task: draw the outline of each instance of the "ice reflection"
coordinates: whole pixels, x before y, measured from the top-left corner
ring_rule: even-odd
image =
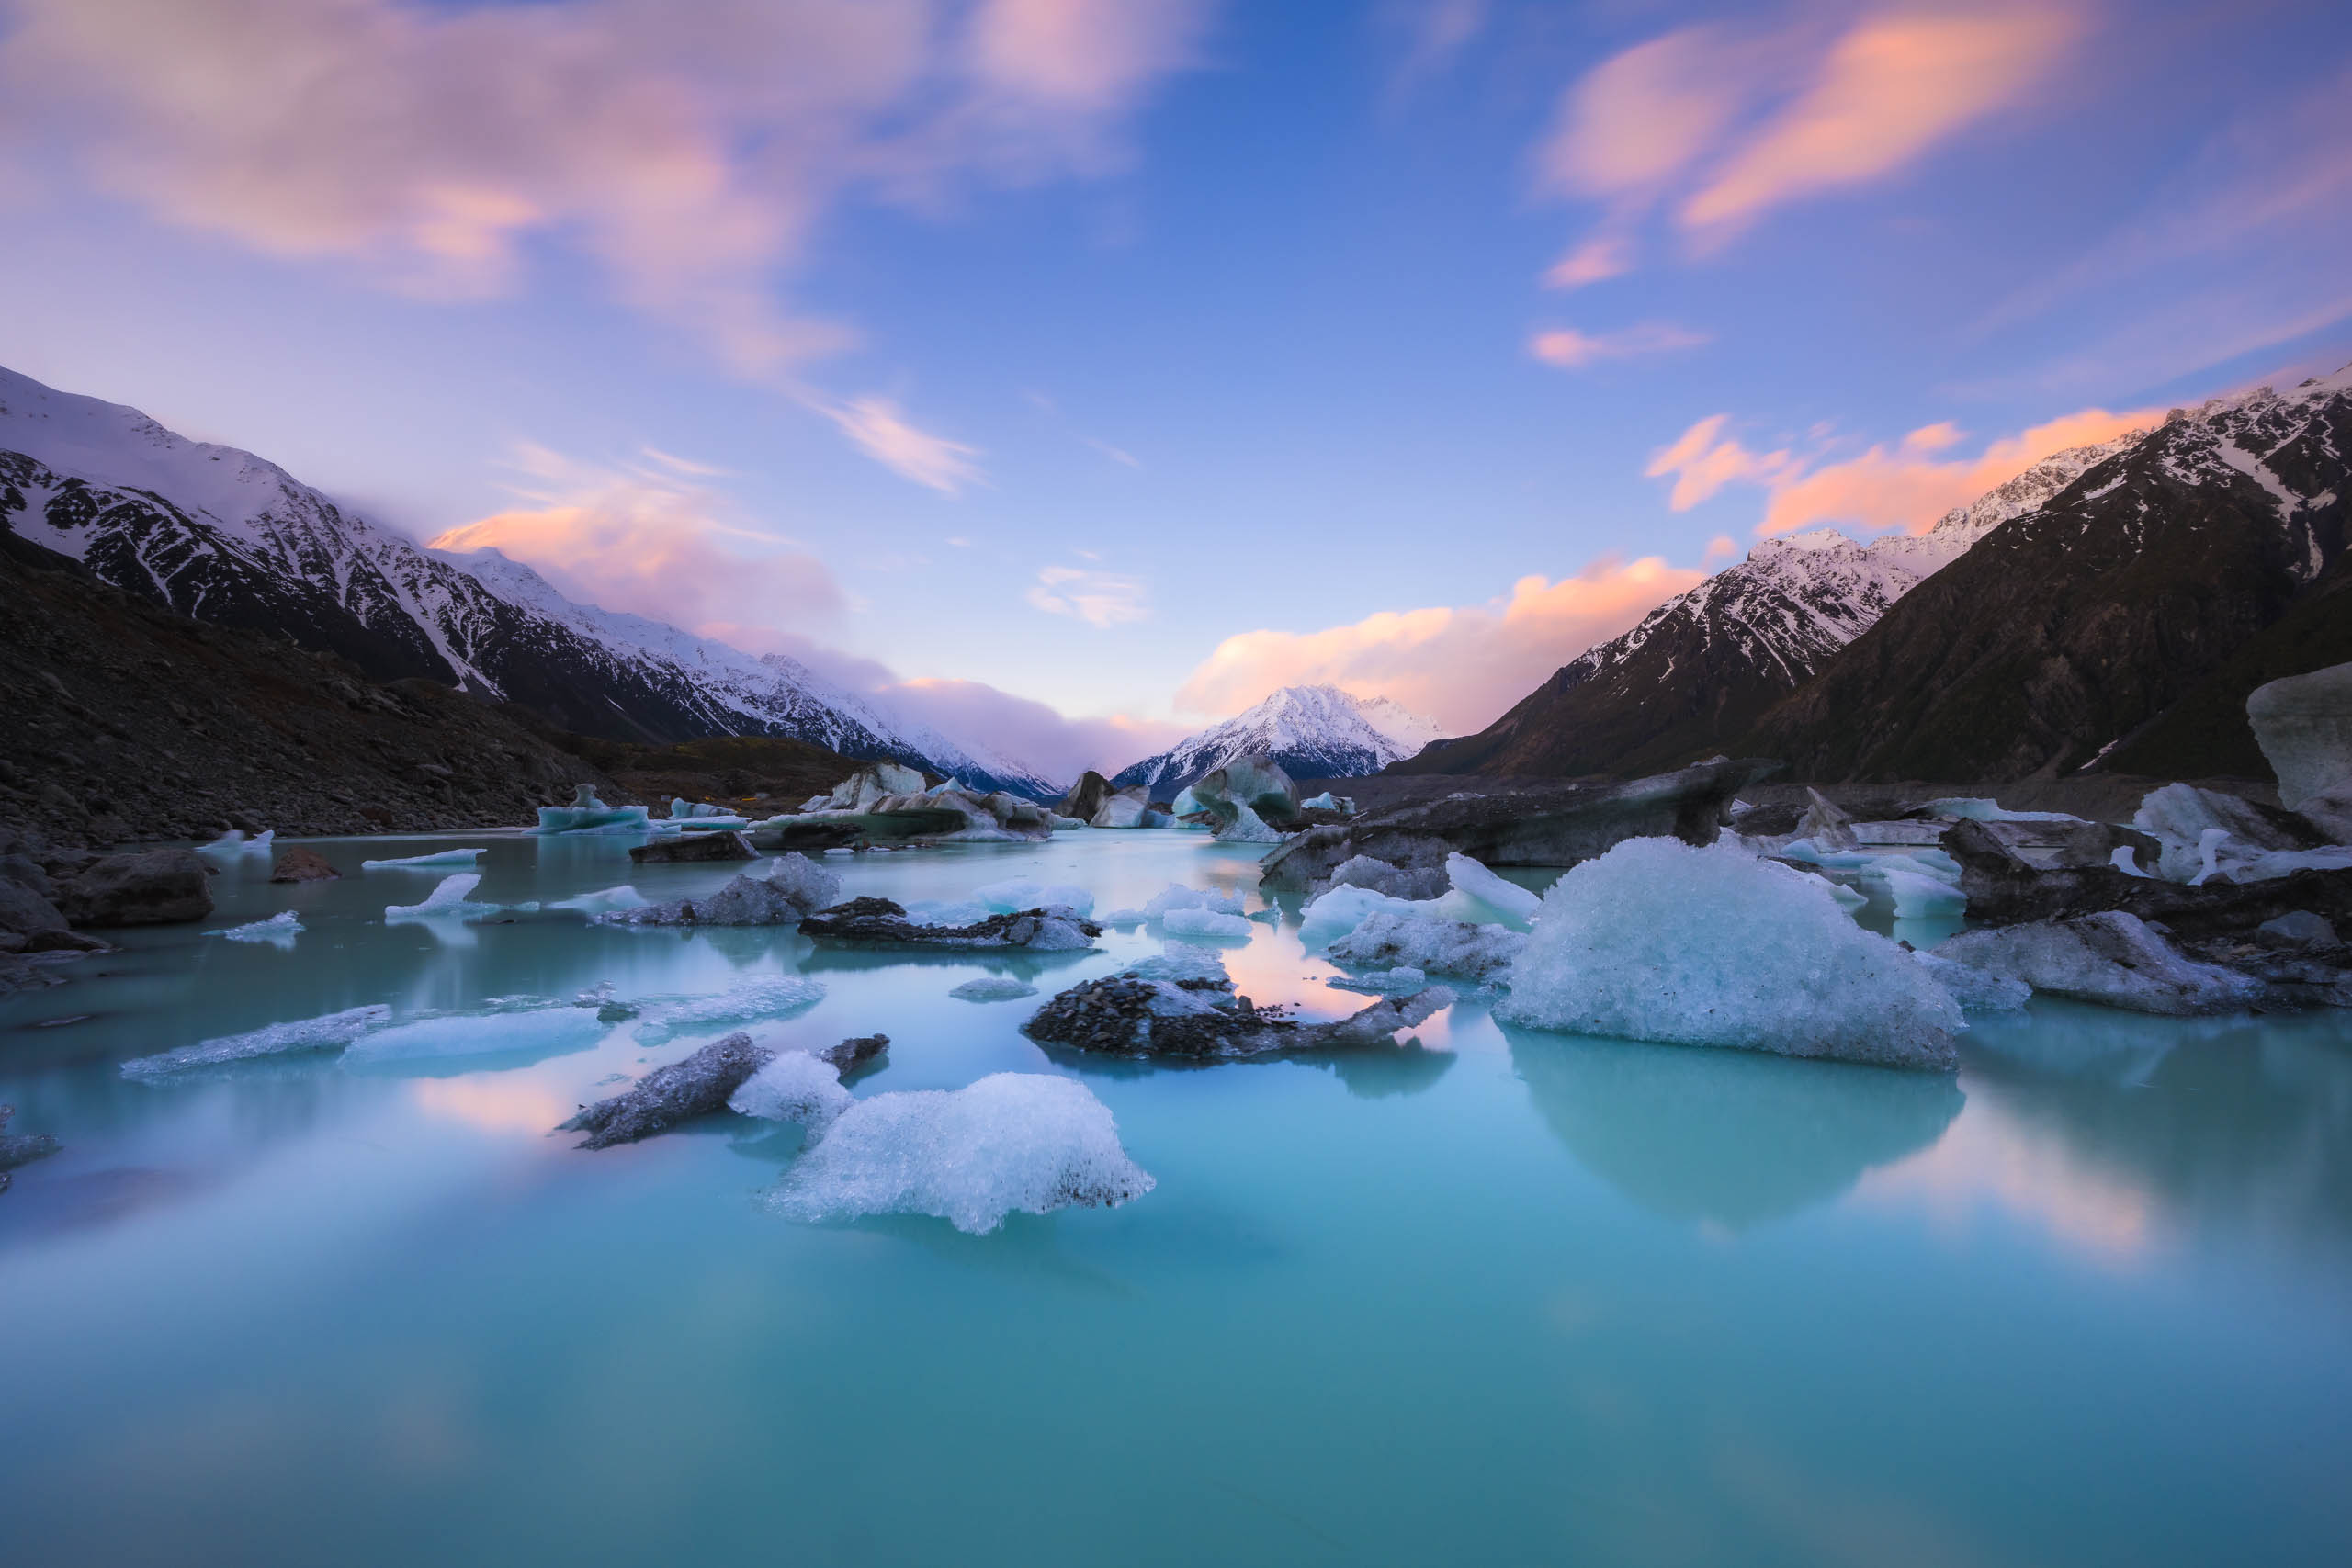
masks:
[[[1633,1201],[1665,1217],[1743,1230],[1829,1201],[1851,1188],[1864,1172],[1932,1145],[1960,1112],[1966,1098],[1951,1077],[1724,1050],[1573,1038],[1503,1026],[1514,1066],[1548,1125],[1578,1161]]]

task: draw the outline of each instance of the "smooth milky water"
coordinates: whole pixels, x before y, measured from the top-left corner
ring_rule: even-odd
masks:
[[[1097,953],[948,958],[821,951],[793,933],[382,922],[384,906],[420,902],[449,868],[357,874],[358,860],[486,843],[478,901],[551,901],[628,882],[655,900],[716,888],[736,867],[632,867],[623,840],[472,837],[320,841],[344,881],[274,888],[257,858],[222,878],[213,930],[297,909],[305,930],[285,947],[175,929],[132,933],[65,987],[0,1001],[0,1100],[67,1145],[0,1194],[0,1536],[9,1563],[1611,1564],[2330,1564],[2352,1560],[2352,1027],[2345,1015],[2177,1021],[2047,1002],[1966,1036],[1959,1077],[1520,1032],[1465,1002],[1419,1031],[1429,1050],[1180,1071],[1048,1058],[1016,1026],[1052,992],[1160,949],[1148,932],[1108,933]],[[723,1116],[641,1145],[587,1154],[549,1131],[577,1106],[731,1028],[693,1025],[650,1047],[622,1023],[596,1042],[478,1059],[278,1057],[152,1083],[120,1077],[126,1058],[378,1002],[400,1020],[518,995],[686,998],[799,973],[824,985],[821,1004],[754,1031],[812,1045],[884,1031],[890,1065],[854,1091],[959,1088],[999,1070],[1080,1076],[1158,1189],[1125,1208],[1017,1215],[984,1236],[917,1217],[802,1226],[759,1201],[799,1150],[798,1130]],[[951,899],[1011,875],[1088,886],[1109,911],[1179,881],[1254,893],[1256,854],[1177,832],[1069,833],[1046,844],[827,858],[853,894]],[[1331,1018],[1363,1006],[1300,948],[1294,919],[1225,950],[1241,991]],[[975,1003],[947,993],[983,975],[1025,979],[1037,996]]]

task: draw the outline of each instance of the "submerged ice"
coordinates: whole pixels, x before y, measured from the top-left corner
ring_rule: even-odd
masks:
[[[317,1017],[274,1024],[244,1033],[209,1039],[187,1047],[123,1062],[119,1070],[126,1078],[153,1080],[194,1068],[276,1055],[341,1049],[390,1024],[390,1009],[377,1003]]]
[[[646,1020],[637,1029],[636,1038],[646,1044],[663,1043],[682,1033],[715,1027],[773,1021],[803,1011],[822,1000],[826,992],[820,984],[794,974],[747,981],[718,994],[674,1002],[648,1010]]]

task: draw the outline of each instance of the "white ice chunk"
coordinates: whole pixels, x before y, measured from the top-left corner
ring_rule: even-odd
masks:
[[[1241,913],[1243,901],[1238,894],[1216,890],[1204,890],[1179,884],[1171,884],[1145,902],[1143,908],[1148,919],[1159,919],[1171,910],[1197,908],[1229,914]]]
[[[2014,811],[2000,807],[1996,800],[1984,797],[1942,797],[1926,802],[1918,810],[1928,816],[1941,818],[2014,822],[2064,822],[2083,820],[2067,813],[2056,812]]]
[[[1489,981],[1505,972],[1526,947],[1527,935],[1496,924],[1474,925],[1425,915],[1375,912],[1328,947],[1327,955],[1332,963],[1354,967],[1403,966]]]
[[[266,830],[249,839],[241,830],[230,829],[215,840],[197,847],[196,852],[214,863],[224,865],[248,855],[266,857],[272,852],[275,830]]]
[[[1394,968],[1340,976],[1327,983],[1335,988],[1380,994],[1412,995],[1428,988],[1428,976],[1422,969],[1408,965],[1401,965]]]
[[[1121,908],[1098,917],[1098,923],[1111,928],[1126,929],[1144,924],[1150,919],[1144,910],[1133,908]]]
[[[448,850],[412,857],[364,860],[361,863],[362,871],[401,870],[478,865],[484,850],[479,848]]]
[[[390,1010],[380,1004],[359,1007],[310,1019],[270,1025],[250,1032],[205,1040],[196,1044],[125,1062],[119,1069],[126,1078],[156,1079],[186,1069],[266,1056],[345,1048],[366,1034],[390,1024]]]
[[[1172,908],[1161,918],[1162,928],[1169,935],[1191,939],[1228,940],[1249,940],[1257,929],[1247,917],[1204,908]]]
[[[956,1091],[930,1090],[878,1094],[852,1103],[800,1157],[769,1198],[774,1208],[788,1217],[813,1223],[890,1213],[940,1216],[969,1235],[993,1231],[1013,1211],[1043,1214],[1067,1206],[1115,1206],[1150,1191],[1155,1179],[1127,1158],[1110,1111],[1086,1087],[1070,1079],[1045,1075],[1000,1073]]]
[[[2223,874],[2230,881],[2241,884],[2280,877],[2300,870],[2331,870],[2352,869],[2352,848],[2332,846],[2313,850],[2271,852],[2227,867]]]
[[[801,1122],[816,1136],[855,1101],[840,1081],[838,1068],[807,1051],[781,1051],[736,1089],[728,1106],[740,1114],[765,1120]]]
[[[289,947],[294,938],[305,929],[296,911],[289,909],[265,919],[220,930],[212,933],[240,942],[266,942]]]
[[[498,1010],[418,1020],[363,1035],[347,1048],[342,1060],[347,1065],[506,1054],[553,1055],[587,1048],[601,1040],[608,1030],[594,1010],[558,1005],[525,1010]]]
[[[1568,871],[1545,897],[1543,918],[1507,977],[1512,993],[1496,1010],[1506,1021],[1560,1031],[1943,1070],[1957,1065],[1952,1035],[1965,1025],[1958,1004],[1898,943],[1857,926],[1827,891],[1727,847],[1694,848],[1667,837],[1628,840]]]
[[[2141,919],[2128,912],[2109,910],[2056,922],[2045,921],[1964,932],[1938,945],[1937,956],[2029,984],[2037,991],[2135,1011],[2181,1016],[2238,1010],[2251,1006],[2264,990],[2261,981],[2230,969],[2188,959]]]
[[[1445,863],[1452,889],[1438,899],[1438,913],[1445,919],[1473,925],[1499,924],[1521,932],[1531,929],[1542,908],[1541,896],[1503,878],[1470,856],[1450,852]]]
[[[629,884],[581,894],[570,898],[550,902],[547,908],[576,910],[594,918],[617,911],[650,907],[650,902]]]
[[[992,1001],[1016,999],[1038,994],[1036,987],[1012,976],[990,976],[972,979],[956,987],[947,994],[952,998],[970,1001]]]
[[[640,833],[651,831],[648,809],[642,806],[616,807],[605,806],[587,784],[576,786],[574,801],[568,807],[549,807],[537,808],[538,824],[529,831],[542,836],[567,833]]]
[[[1012,879],[985,886],[973,891],[971,899],[995,913],[1011,913],[1040,908],[1065,908],[1082,918],[1091,914],[1096,902],[1091,891],[1071,885],[1047,885],[1026,879]]]
[[[1224,988],[1231,984],[1220,952],[1182,942],[1169,942],[1161,953],[1129,965],[1123,973],[1139,979],[1172,985],[1182,982],[1207,983]]]
[[[2013,1010],[2025,1007],[2031,996],[2031,987],[2023,982],[1942,957],[1929,951],[1915,951],[1912,957],[1939,982],[1966,1011]]]
[[[803,1011],[822,1000],[826,993],[821,984],[798,976],[781,976],[745,981],[721,993],[678,1001],[649,1010],[635,1036],[640,1043],[662,1044],[682,1033],[777,1019]]]
[[[766,867],[765,876],[794,906],[808,913],[831,907],[840,901],[843,885],[841,876],[799,852],[787,852],[774,859]]]
[[[1966,907],[1966,897],[1958,887],[1939,877],[1893,864],[1891,859],[1863,871],[1864,883],[1884,890],[1898,918],[1915,918],[1961,914]]]
[[[1049,914],[1040,920],[1036,933],[1025,946],[1031,952],[1081,951],[1092,949],[1093,942],[1085,931],[1069,919]]]
[[[1233,800],[1226,803],[1238,814],[1234,821],[1215,830],[1214,837],[1220,842],[1278,844],[1286,841],[1286,835],[1266,823],[1246,801]]]
[[[482,879],[480,874],[465,873],[445,877],[425,899],[415,905],[385,907],[384,919],[389,923],[409,920],[476,917],[496,911],[497,906],[469,902],[468,897]]]
[[[1339,885],[1310,901],[1302,911],[1301,941],[1309,951],[1323,947],[1354,931],[1374,914],[1388,913],[1409,919],[1431,917],[1435,912],[1435,901],[1408,901],[1370,888],[1350,885]]]

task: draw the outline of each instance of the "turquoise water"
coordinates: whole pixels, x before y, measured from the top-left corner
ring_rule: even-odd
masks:
[[[422,898],[442,873],[382,873],[289,890],[251,867],[224,878],[219,926],[298,908],[310,929],[287,952],[175,930],[135,933],[69,987],[0,1002],[0,1100],[68,1145],[0,1196],[0,1541],[21,1564],[773,1562],[820,1564],[2335,1564],[2352,1550],[2352,1021],[2340,1015],[2176,1022],[2051,1003],[1972,1032],[1958,1079],[1506,1030],[1466,1003],[1421,1030],[1428,1051],[1172,1072],[1049,1059],[1016,1032],[1035,1000],[969,1004],[945,993],[978,974],[1017,974],[1050,992],[1159,948],[1142,933],[1111,934],[1098,954],[964,960],[841,954],[771,931],[639,931],[530,922],[453,930],[381,924],[381,907]],[[726,1117],[639,1145],[585,1155],[548,1130],[611,1076],[680,1056],[721,1031],[528,1061],[438,1063],[407,1076],[295,1056],[157,1086],[123,1080],[119,1061],[205,1038],[378,1001],[403,1015],[520,993],[695,994],[797,970],[823,981],[825,1001],[775,1029],[809,1044],[886,1031],[890,1065],[856,1091],[959,1087],[994,1070],[1076,1073],[1105,1101],[1158,1190],[1123,1209],[1016,1216],[988,1236],[911,1217],[801,1227],[757,1201],[797,1152],[798,1133]],[[1012,874],[1084,884],[1113,909],[1176,881],[1250,889],[1254,855],[1175,832],[1068,834],[1050,844],[830,859],[854,894],[946,898]],[[334,863],[487,842],[482,900],[552,899],[629,881],[656,899],[716,886],[731,867],[631,868],[622,841],[460,838],[320,842]],[[1242,991],[1334,1017],[1358,1006],[1283,926],[1227,952]]]

